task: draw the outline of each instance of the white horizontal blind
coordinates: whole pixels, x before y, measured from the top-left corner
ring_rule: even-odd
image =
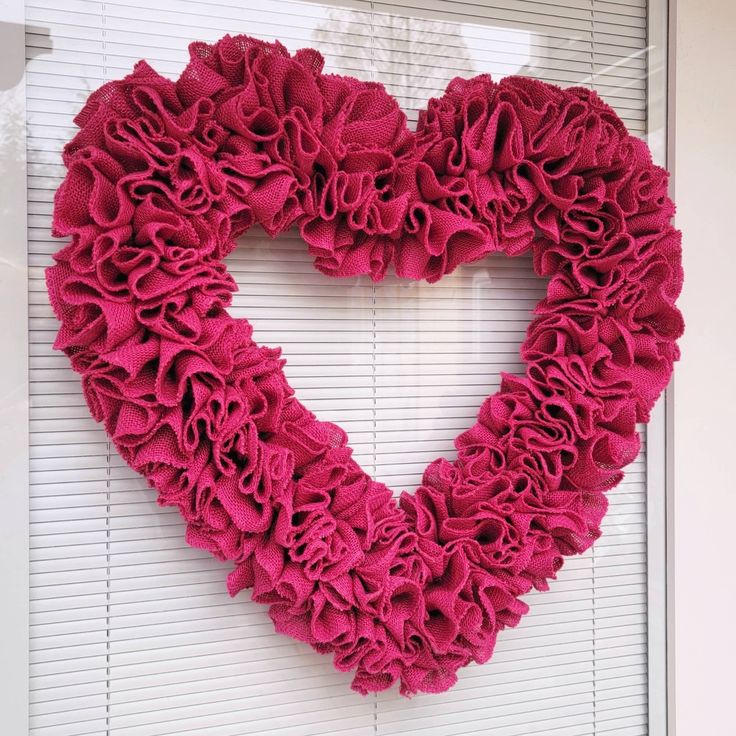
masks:
[[[31,402],[31,732],[34,736],[202,734],[206,736],[344,734],[525,735],[647,734],[646,458],[644,449],[612,497],[604,535],[592,552],[569,561],[550,592],[527,596],[533,611],[516,630],[503,632],[491,664],[466,669],[452,692],[405,701],[392,692],[364,699],[348,690],[349,679],[305,646],[273,633],[265,608],[225,594],[225,566],[184,544],[182,525],[173,511],[159,509],[145,483],[125,466],[89,415],[66,358],[51,351],[56,325],[45,292],[43,273],[58,245],[49,235],[53,193],[64,174],[58,154],[74,131],[71,120],[88,94],[104,81],[124,75],[140,57],[173,77],[183,68],[188,41],[241,32],[284,42],[290,49],[313,45],[325,53],[328,70],[383,81],[411,117],[455,75],[522,73],[557,83],[595,85],[638,135],[646,131],[646,0],[549,0],[405,0],[400,4],[344,0],[340,6],[309,2],[246,0],[27,0],[27,25]],[[302,243],[292,234],[273,242],[253,232],[227,260],[240,288],[231,311],[254,322],[258,342],[284,347],[288,375],[302,400],[321,417],[343,425],[364,468],[396,489],[414,489],[428,460],[452,455],[453,436],[470,424],[483,397],[497,388],[499,371],[519,371],[518,349],[532,307],[545,291],[527,259],[492,258],[460,270],[433,287],[390,279],[377,287],[362,279],[332,281],[314,271]]]

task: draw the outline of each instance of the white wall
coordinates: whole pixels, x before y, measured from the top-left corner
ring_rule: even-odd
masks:
[[[736,432],[736,403],[732,384],[736,375],[736,250],[732,220],[736,211],[736,140],[733,133],[736,116],[735,80],[736,6],[732,0],[678,0],[675,38],[674,135],[675,198],[678,205],[677,225],[684,231],[685,288],[680,303],[687,324],[682,343],[683,359],[676,369],[674,387],[674,491],[675,715],[678,736],[734,734],[734,658],[736,654],[736,577],[733,565],[736,512],[736,468],[734,464]]]

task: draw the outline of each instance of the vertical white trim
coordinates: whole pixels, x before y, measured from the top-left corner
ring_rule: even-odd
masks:
[[[26,187],[25,38],[23,0],[0,0],[0,44],[4,60],[0,68],[0,169],[3,173],[0,183],[0,231],[3,239],[0,248],[0,333],[3,337],[3,353],[0,365],[0,489],[4,497],[0,517],[0,576],[3,586],[3,603],[0,612],[0,648],[3,666],[0,672],[0,706],[3,733],[22,734],[28,731],[28,641],[29,575],[28,428],[29,424],[28,389],[28,306]]]
[[[668,456],[670,451],[671,411],[671,386],[654,408],[647,430],[647,520],[648,678],[649,736],[665,736],[675,733],[670,718],[670,705],[673,695],[669,673],[671,639],[669,635],[672,612],[669,584],[670,579],[671,513]],[[655,161],[666,168],[670,162],[669,152],[672,132],[669,125],[670,89],[668,82],[670,74],[670,9],[668,0],[651,0],[648,4],[647,33],[648,58],[647,79],[647,141]]]
[[[666,673],[667,693],[667,736],[675,736],[677,728],[675,715],[676,695],[676,677],[675,624],[676,620],[675,599],[675,487],[674,468],[675,464],[674,447],[675,405],[676,377],[673,378],[665,394],[666,425],[665,429],[666,449],[665,462],[666,484],[666,506],[667,516],[666,523],[667,541],[666,545],[667,619],[666,625],[667,641],[667,669]],[[667,133],[666,142],[666,157],[668,168],[671,174],[670,191],[675,192],[676,165],[674,153],[676,136],[676,100],[675,96],[677,67],[676,63],[677,45],[676,47],[677,0],[664,0],[667,4],[667,68],[666,85],[668,102],[666,116]]]

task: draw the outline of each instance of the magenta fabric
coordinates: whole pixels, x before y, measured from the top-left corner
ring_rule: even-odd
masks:
[[[186,541],[234,564],[227,582],[231,595],[251,587],[253,599],[269,606],[276,629],[332,656],[338,670],[354,671],[353,688],[364,694],[398,683],[403,694],[444,691],[454,683],[459,667],[490,658],[498,632],[517,623],[528,607],[520,597],[534,587],[544,591],[568,555],[582,553],[598,538],[607,496],[640,448],[635,423],[644,421],[670,376],[684,322],[674,304],[682,283],[679,233],[672,227],[666,175],[608,105],[588,88],[566,89],[522,77],[454,79],[441,99],[432,99],[412,132],[396,102],[380,84],[322,73],[322,56],[309,48],[291,56],[282,45],[228,35],[215,45],[192,43],[190,62],[177,82],[168,81],[141,60],[132,74],[95,91],[75,120],[81,130],[64,150],[68,173],[55,198],[54,234],[71,238],[46,273],[51,300],[61,324],[55,347],[67,353],[82,382],[92,416],[103,424],[122,457],[158,491],[159,504],[178,507],[186,523]],[[240,235],[257,222],[272,236],[297,227],[320,271],[332,277],[368,274],[378,282],[390,266],[403,278],[435,280],[496,250],[512,256],[532,251],[536,273],[550,280],[521,347],[525,374],[504,376],[500,390],[483,401],[475,424],[456,438],[457,460],[438,459],[429,465],[417,492],[399,499],[355,464],[343,430],[317,419],[295,397],[285,378],[279,350],[255,344],[249,323],[226,312],[236,286],[222,262]]]

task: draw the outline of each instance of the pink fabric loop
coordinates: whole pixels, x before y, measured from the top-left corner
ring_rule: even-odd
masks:
[[[252,587],[254,599],[269,606],[276,629],[333,655],[336,668],[355,671],[354,688],[366,694],[400,682],[401,693],[446,691],[455,681],[458,667],[490,658],[498,631],[516,625],[528,607],[519,598],[533,587],[545,589],[568,555],[582,553],[598,538],[607,497],[640,447],[636,430],[669,380],[683,323],[674,302],[681,288],[680,235],[671,225],[666,173],[595,92],[580,88],[564,89],[526,78],[456,80],[420,116],[416,132],[381,85],[322,73],[322,56],[308,48],[291,57],[282,45],[229,35],[214,45],[192,43],[190,63],[177,82],[168,81],[141,61],[131,75],[95,91],[75,120],[81,129],[64,151],[68,175],[55,196],[54,235],[71,237],[47,273],[50,298],[61,325],[56,345],[71,358],[94,418],[102,422],[123,458],[158,490],[159,503],[178,507],[187,524],[186,541],[234,564],[227,582],[230,594]],[[236,285],[221,262],[239,235],[256,222],[272,235],[298,227],[319,270],[331,276],[366,274],[379,281],[392,265],[400,276],[432,281],[495,250],[514,255],[532,250],[536,272],[550,281],[521,347],[525,375],[504,377],[499,391],[484,401],[475,424],[456,439],[458,459],[431,462],[416,493],[397,502],[353,461],[344,431],[316,419],[293,395],[278,351],[253,343],[250,325],[226,312]]]

